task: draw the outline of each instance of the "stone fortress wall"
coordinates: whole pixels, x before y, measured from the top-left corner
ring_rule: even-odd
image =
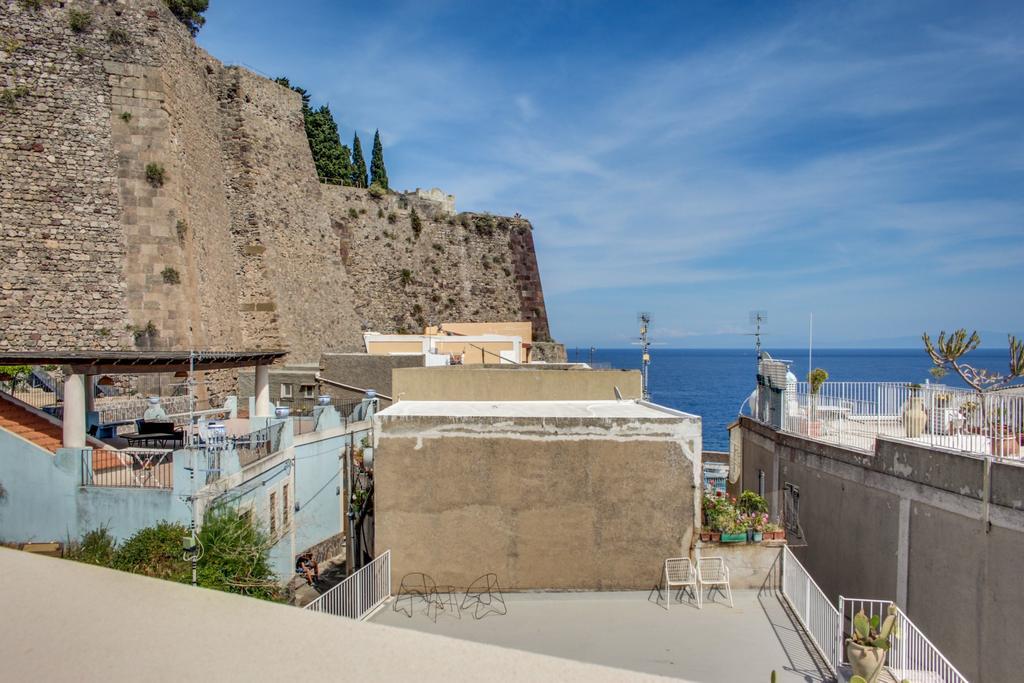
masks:
[[[38,10],[16,0],[0,1],[0,350],[103,349],[280,348],[290,351],[289,362],[316,362],[323,351],[360,351],[362,330],[417,331],[421,321],[520,319],[533,320],[537,340],[550,339],[530,225],[526,220],[474,214],[452,215],[443,201],[393,193],[375,200],[366,190],[319,185],[305,137],[299,95],[243,68],[225,66],[202,50],[159,0],[74,3],[92,16],[86,31],[72,31],[67,3],[43,2]],[[147,178],[147,166],[163,168],[163,183]],[[422,219],[418,234],[412,227],[411,209]]]

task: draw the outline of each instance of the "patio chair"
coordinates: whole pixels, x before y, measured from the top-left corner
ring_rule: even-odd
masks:
[[[729,570],[722,557],[703,557],[698,560],[697,577],[700,593],[707,585],[712,590],[717,589],[725,595],[728,599],[730,607],[734,607],[729,576]],[[708,594],[710,598],[711,591]]]
[[[427,603],[427,615],[430,616],[430,607],[434,606],[434,618],[436,622],[437,610],[441,608],[441,602],[437,590],[436,584],[433,578],[421,572],[414,572],[403,576],[397,596],[393,605],[393,611],[405,613],[407,617],[411,618],[415,611],[415,604],[418,599]],[[405,600],[409,604],[406,610]]]
[[[702,609],[701,594],[698,585],[698,572],[688,557],[681,558],[670,558],[665,560],[663,572],[663,584],[666,590],[666,610],[670,609],[672,598],[672,586],[678,586],[680,597],[687,587],[696,600],[698,609]]]
[[[495,573],[488,573],[475,580],[467,590],[461,603],[459,609],[464,610],[469,604],[474,604],[474,619],[478,620],[493,612],[500,615],[507,615],[507,608]]]

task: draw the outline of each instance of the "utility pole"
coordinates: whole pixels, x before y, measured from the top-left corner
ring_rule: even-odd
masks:
[[[642,354],[642,363],[641,367],[642,373],[642,397],[644,401],[649,401],[650,397],[648,381],[649,375],[650,354],[649,351],[650,346],[649,333],[649,328],[651,320],[650,314],[646,312],[642,312],[638,315],[640,323],[640,342]]]
[[[189,454],[189,467],[190,489],[189,503],[190,511],[190,537],[186,539],[185,550],[191,566],[191,583],[194,587],[198,585],[197,578],[197,563],[199,558],[196,528],[196,516],[195,512],[196,498],[196,484],[195,479],[196,465],[195,422],[195,389],[194,385],[195,353],[192,341],[192,328],[190,324],[189,329],[189,370],[187,382],[189,402],[189,426],[185,439]]]

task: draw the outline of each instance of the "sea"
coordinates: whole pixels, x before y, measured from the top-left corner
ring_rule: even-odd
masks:
[[[756,352],[752,349],[660,349],[652,346],[649,379],[652,402],[702,416],[704,450],[728,451],[727,426],[736,418],[744,401],[753,391],[756,381]],[[928,371],[934,366],[924,349],[813,349],[812,364],[829,372],[829,381],[889,381],[915,383],[935,382]],[[594,366],[639,370],[641,363],[640,348],[618,349],[598,349],[592,352]],[[975,366],[997,371],[1006,369],[1008,358],[1007,350],[983,348],[970,353],[970,360]],[[808,349],[766,349],[773,358],[792,361],[791,369],[798,378],[805,379],[808,371]],[[580,349],[577,356],[574,348],[568,348],[568,360],[590,362],[590,349]],[[952,386],[965,386],[954,372],[943,378],[943,383]]]

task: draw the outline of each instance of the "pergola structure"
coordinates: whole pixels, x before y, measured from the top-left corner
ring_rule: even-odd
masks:
[[[93,395],[85,390],[91,383],[93,376],[107,374],[145,374],[255,367],[255,409],[257,417],[270,417],[269,366],[287,355],[283,350],[259,350],[255,351],[72,351],[63,352],[46,351],[0,352],[0,365],[59,365],[65,368],[63,432],[63,445],[67,448],[83,448],[86,443],[86,412],[92,408]]]

